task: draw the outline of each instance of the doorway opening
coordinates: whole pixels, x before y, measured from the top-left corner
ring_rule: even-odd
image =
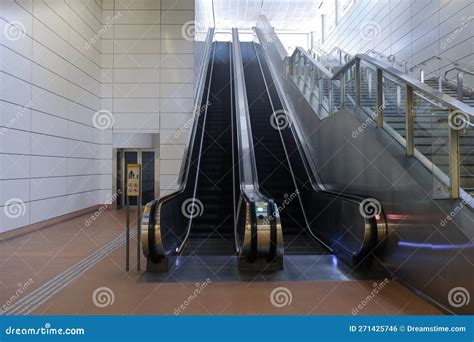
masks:
[[[141,164],[141,206],[145,205],[149,202],[158,197],[159,189],[159,171],[157,154],[154,149],[127,149],[121,148],[119,149],[114,149],[114,157],[115,173],[113,183],[114,193],[118,194],[115,204],[115,209],[119,209],[126,206],[126,176],[128,172],[127,164]],[[137,207],[137,197],[130,197],[130,207]]]

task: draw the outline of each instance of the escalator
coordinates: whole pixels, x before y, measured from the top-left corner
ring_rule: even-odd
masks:
[[[283,108],[264,57],[259,46],[252,43],[239,43],[237,30],[232,30],[233,42],[213,42],[213,31],[208,32],[203,66],[197,81],[198,86],[191,131],[178,181],[178,190],[148,203],[144,211],[141,229],[143,251],[147,258],[147,272],[167,272],[170,266],[181,267],[189,256],[238,256],[239,269],[254,271],[270,270],[275,271],[283,269],[283,255],[310,255],[335,254],[353,265],[370,251],[377,237],[377,221],[373,218],[367,218],[360,215],[361,198],[339,193],[331,193],[315,185],[314,175],[297,139],[291,123],[286,127],[280,127],[280,118],[273,113],[281,114]]]
[[[233,204],[233,176],[231,110],[231,80],[230,43],[213,43],[213,30],[207,34],[204,55],[204,62],[197,81],[198,88],[190,136],[178,181],[178,190],[154,200],[146,205],[143,216],[141,232],[143,251],[147,258],[147,272],[165,272],[169,270],[171,257],[197,255],[232,255],[236,253]]]
[[[147,272],[168,272],[170,267],[183,267],[188,259],[193,263],[193,256],[209,256],[225,256],[225,262],[237,256],[239,268],[255,270],[267,269],[278,270],[282,268],[282,241],[279,217],[274,217],[269,223],[267,219],[276,211],[275,201],[261,194],[256,186],[255,160],[251,140],[248,131],[246,103],[241,97],[243,93],[242,64],[239,49],[229,42],[213,42],[213,28],[207,33],[202,67],[198,77],[195,107],[189,139],[178,181],[178,189],[147,204],[144,211],[141,229],[141,239],[144,253],[147,258]],[[213,260],[224,260],[220,257]]]
[[[232,140],[231,119],[231,110],[230,43],[216,41],[214,49],[214,58],[213,69],[210,82],[210,87],[204,131],[197,184],[196,199],[197,203],[196,210],[200,212],[192,221],[190,233],[182,254],[187,255],[230,255],[235,254],[233,216]]]
[[[305,216],[300,201],[300,192],[309,190],[310,185],[307,179],[298,179],[293,177],[295,168],[304,170],[303,164],[295,165],[290,165],[286,156],[285,147],[282,142],[281,133],[286,127],[285,118],[278,113],[274,117],[272,112],[281,110],[281,105],[277,97],[271,96],[271,88],[274,88],[273,83],[269,86],[269,94],[266,88],[266,81],[263,77],[261,67],[266,68],[264,60],[257,58],[257,47],[252,43],[241,43],[242,55],[250,115],[260,190],[268,196],[273,198],[279,206],[283,235],[285,254],[327,254],[327,249],[315,239],[307,227]],[[292,154],[298,153],[294,142],[287,152]]]

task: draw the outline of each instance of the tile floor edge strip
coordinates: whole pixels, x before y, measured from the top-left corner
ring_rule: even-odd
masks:
[[[0,311],[0,315],[16,315],[29,314],[61,290],[67,286],[73,281],[111,253],[125,242],[125,233],[122,233],[117,237],[106,245],[88,256],[82,259],[35,290],[27,296],[18,301],[5,311]],[[136,236],[136,229],[131,229],[131,237]]]

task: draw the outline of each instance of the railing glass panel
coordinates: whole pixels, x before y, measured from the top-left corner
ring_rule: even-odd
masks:
[[[406,137],[406,114],[405,116],[406,108],[406,86],[402,83],[397,81],[383,73],[382,80],[383,85],[382,88],[383,97],[384,125],[388,125],[398,134],[405,139]]]
[[[367,63],[361,60],[360,67],[360,79],[361,79],[360,83],[361,103],[362,108],[367,112],[375,119],[377,111],[376,93],[377,89],[376,78],[376,70]]]
[[[413,80],[409,76],[365,55],[358,55],[336,70],[330,70],[320,63],[323,59],[315,60],[299,47],[290,58],[291,76],[310,103],[314,102],[322,106],[329,115],[344,107],[352,112],[356,110],[359,94],[360,96],[360,108],[375,120],[378,127],[385,127],[392,136],[405,146],[407,155],[416,157],[427,167],[433,170],[435,197],[449,197],[456,198],[466,196],[460,189],[461,188],[472,194],[474,187],[474,156],[473,114],[469,107],[435,91]],[[451,127],[448,121],[453,112],[463,116],[464,127],[458,130]]]
[[[351,110],[355,110],[356,106],[356,94],[355,87],[356,89],[355,69],[355,65],[354,65],[349,68],[348,68],[344,74],[343,81],[344,79],[344,105],[347,109]]]
[[[460,165],[460,185],[462,189],[474,196],[474,123],[472,117],[469,121],[469,116],[461,114],[463,122],[461,125],[463,128],[459,130],[459,143]]]
[[[432,163],[433,185],[433,198],[439,199],[444,198],[449,198],[450,194],[449,189],[449,182],[448,178],[449,172],[449,129],[448,120],[449,110],[445,109],[434,108],[430,110],[430,122],[425,125],[429,125],[429,142],[430,146],[425,151],[422,146],[416,146]],[[440,170],[442,173],[437,173],[436,170]],[[416,144],[421,145],[421,141]],[[417,99],[417,103],[421,100]]]
[[[335,79],[330,83],[332,88],[332,108],[333,112],[340,110],[341,106],[341,83],[340,79]]]
[[[413,95],[413,111],[414,133],[414,145],[416,149],[426,157],[432,161],[432,153],[431,149],[433,145],[432,141],[440,138],[444,139],[448,137],[446,127],[443,127],[443,121],[446,122],[448,113],[446,108],[443,108],[442,104],[433,100],[429,99],[422,94],[415,91]],[[447,163],[448,151],[446,151],[446,157],[439,161],[439,167],[444,171],[444,167]],[[441,155],[437,155],[437,157],[441,157]]]

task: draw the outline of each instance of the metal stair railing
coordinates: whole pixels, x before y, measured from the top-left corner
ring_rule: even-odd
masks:
[[[474,109],[462,102],[449,96],[378,60],[364,54],[358,54],[341,66],[337,72],[333,73],[322,64],[301,48],[296,48],[292,55],[287,57],[286,64],[287,77],[292,78],[302,92],[307,96],[316,98],[319,104],[329,115],[341,108],[347,108],[351,110],[364,110],[361,101],[361,76],[369,67],[373,74],[370,92],[375,100],[373,108],[373,115],[378,127],[384,128],[393,135],[395,130],[384,119],[384,112],[386,101],[385,97],[389,91],[389,86],[402,93],[395,97],[404,103],[399,105],[404,109],[404,136],[397,136],[397,140],[405,147],[407,156],[414,156],[435,174],[448,187],[450,198],[456,198],[470,196],[460,188],[460,178],[463,161],[460,156],[460,141],[474,121]],[[448,114],[447,147],[449,162],[449,166],[446,172],[440,169],[422,153],[415,148],[415,111],[421,103],[432,112],[444,111]]]

